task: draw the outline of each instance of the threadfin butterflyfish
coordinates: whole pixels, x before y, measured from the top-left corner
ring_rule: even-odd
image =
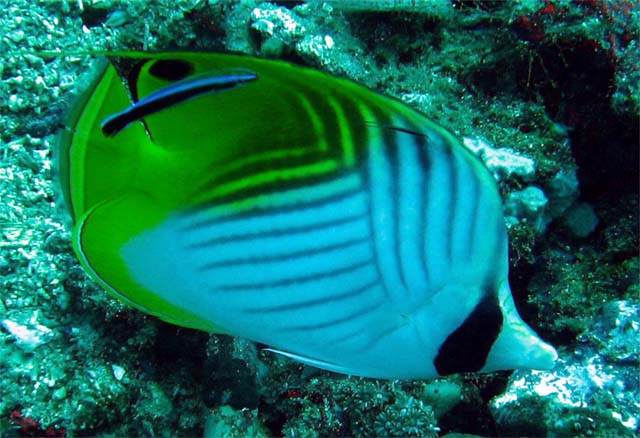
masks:
[[[558,354],[544,342],[518,316],[508,283],[507,237],[499,194],[490,172],[453,135],[412,108],[349,81],[289,63],[231,54],[178,52],[154,53],[126,53],[126,69],[107,62],[74,110],[60,137],[59,170],[62,190],[74,223],[73,247],[84,269],[108,292],[143,311],[182,326],[248,338],[303,363],[340,373],[380,378],[427,378],[459,372],[552,367]]]

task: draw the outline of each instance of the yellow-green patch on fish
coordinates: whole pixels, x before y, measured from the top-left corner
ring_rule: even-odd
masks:
[[[517,314],[508,284],[507,238],[500,199],[493,179],[484,166],[447,131],[400,102],[320,72],[282,62],[231,54],[171,52],[127,54],[124,69],[106,63],[75,111],[61,137],[59,170],[65,200],[74,220],[73,245],[82,265],[106,290],[139,309],[181,326],[241,336],[272,346],[273,350],[308,364],[341,373],[382,378],[426,378],[460,372],[523,368],[551,368],[557,356],[554,348],[540,340]]]

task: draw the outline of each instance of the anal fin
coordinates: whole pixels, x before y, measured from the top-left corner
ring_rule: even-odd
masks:
[[[347,367],[342,366],[334,363],[317,359],[302,355],[284,351],[271,348],[267,348],[263,350],[275,353],[300,362],[307,365],[326,370],[344,374],[348,375],[352,374],[351,370]]]

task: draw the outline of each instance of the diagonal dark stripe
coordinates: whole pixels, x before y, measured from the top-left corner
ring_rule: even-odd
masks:
[[[199,272],[217,268],[237,266],[238,265],[255,264],[285,261],[307,257],[333,251],[340,249],[345,249],[368,241],[369,237],[364,238],[358,238],[346,240],[346,241],[323,246],[316,247],[274,255],[248,257],[223,260],[204,264],[198,268]]]
[[[405,265],[403,261],[401,247],[402,243],[401,234],[401,209],[406,206],[400,205],[401,200],[400,185],[407,182],[401,179],[401,167],[404,163],[401,163],[400,148],[398,140],[398,131],[387,129],[383,129],[383,140],[385,155],[389,164],[390,171],[391,193],[391,202],[389,206],[391,209],[393,224],[393,247],[396,263],[396,267],[401,284],[404,290],[408,290],[408,284],[404,270]]]
[[[476,237],[479,232],[477,229],[478,216],[479,210],[480,187],[480,183],[473,173],[474,169],[471,167],[470,172],[472,173],[469,179],[471,192],[469,195],[471,204],[469,211],[470,216],[467,222],[469,227],[466,235],[468,238],[466,255],[468,261],[471,261],[473,256],[476,242]]]
[[[448,205],[439,211],[443,211],[446,216],[446,229],[445,233],[446,239],[446,254],[445,254],[449,266],[451,266],[452,258],[453,234],[453,225],[456,217],[457,201],[457,190],[458,186],[457,175],[457,170],[455,153],[452,148],[454,147],[445,140],[442,145],[444,149],[444,161],[448,169],[449,176],[448,197]]]
[[[382,306],[385,302],[385,300],[380,300],[382,301],[375,302],[363,308],[342,317],[320,323],[301,325],[287,327],[286,330],[310,331],[320,329],[329,328],[333,326],[349,322],[374,310]]]
[[[327,205],[336,202],[344,200],[361,193],[362,187],[355,188],[346,190],[343,192],[333,194],[324,198],[303,202],[294,202],[290,204],[277,206],[256,206],[246,211],[242,211],[225,215],[221,217],[210,218],[194,223],[182,228],[182,231],[190,231],[204,228],[221,223],[244,218],[250,218],[262,214],[275,214],[289,212],[304,209],[309,209]],[[185,213],[185,216],[201,213],[207,210],[212,205],[204,204],[193,208]]]
[[[372,263],[373,259],[369,258],[343,267],[334,269],[327,271],[287,278],[271,281],[259,283],[244,283],[221,285],[216,288],[216,290],[225,291],[258,291],[271,288],[275,288],[300,284],[316,281],[326,278],[334,277],[355,271]]]
[[[316,149],[309,148],[305,153],[297,153],[293,150],[291,155],[281,156],[276,155],[270,156],[265,156],[255,161],[236,167],[234,165],[238,160],[235,158],[226,162],[215,162],[215,169],[221,169],[216,172],[212,170],[213,177],[207,180],[194,190],[193,196],[202,196],[217,186],[224,184],[231,183],[247,178],[251,178],[256,175],[264,172],[281,170],[285,171],[289,169],[306,165],[326,159],[326,154]]]
[[[377,276],[375,279],[363,285],[338,294],[294,303],[268,307],[252,307],[245,309],[245,313],[258,313],[256,314],[296,310],[333,303],[356,297],[371,289],[379,284],[380,279]]]
[[[427,136],[423,135],[414,135],[415,148],[417,147],[419,164],[422,171],[421,183],[419,189],[419,198],[417,202],[419,214],[418,222],[418,241],[419,249],[418,253],[420,258],[420,263],[424,272],[426,285],[430,285],[430,275],[425,253],[426,241],[426,212],[428,204],[428,197],[429,189],[427,185],[430,179],[431,167],[431,158],[429,155],[429,146]]]
[[[232,242],[262,238],[276,237],[295,234],[303,234],[324,229],[330,229],[342,225],[364,219],[366,215],[363,213],[348,216],[328,221],[305,225],[283,228],[266,230],[258,232],[251,232],[243,234],[239,234],[209,239],[205,241],[194,244],[190,244],[185,248],[192,249],[204,248]]]
[[[374,348],[376,344],[377,344],[384,338],[401,327],[393,325],[380,332],[366,344],[358,350],[363,353],[368,350],[370,350]]]

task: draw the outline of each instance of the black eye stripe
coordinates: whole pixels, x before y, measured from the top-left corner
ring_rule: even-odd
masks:
[[[155,77],[169,81],[177,81],[185,78],[193,73],[194,69],[194,65],[186,61],[168,59],[166,60],[159,60],[153,63],[149,69],[149,73]]]
[[[217,75],[215,71],[200,75],[190,76],[183,80],[174,82],[158,89],[147,95],[121,111],[108,116],[102,120],[101,127],[103,134],[108,137],[114,136],[131,123],[183,102],[203,95],[232,89],[258,79],[256,74],[247,70],[237,70],[233,73]]]

